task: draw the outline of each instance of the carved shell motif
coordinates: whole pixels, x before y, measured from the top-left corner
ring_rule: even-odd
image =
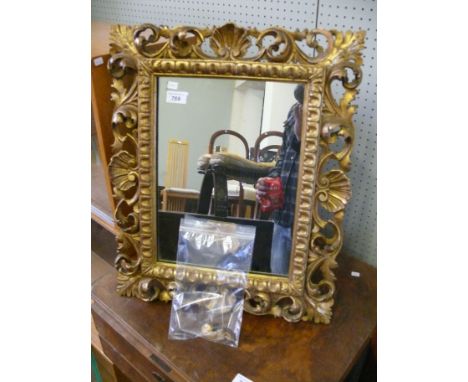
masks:
[[[219,58],[225,59],[229,58],[233,59],[239,57],[243,57],[251,44],[250,40],[249,40],[247,31],[243,28],[236,27],[234,24],[230,23],[214,30],[211,40],[210,41],[210,46]]]
[[[334,213],[343,209],[351,197],[351,186],[349,178],[340,170],[332,170],[321,176],[318,183],[318,197],[321,202],[323,207],[328,211]]]
[[[126,151],[120,151],[118,154],[113,156],[109,165],[110,171],[111,181],[113,186],[122,191],[126,191],[135,186],[137,181],[138,174],[137,173],[137,162],[135,157]]]

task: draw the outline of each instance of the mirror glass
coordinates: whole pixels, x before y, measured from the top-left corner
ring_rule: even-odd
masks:
[[[303,85],[295,83],[249,80],[178,77],[157,77],[156,113],[157,123],[157,215],[158,256],[160,261],[175,261],[180,219],[187,214],[224,221],[257,226],[253,255],[252,272],[284,275],[288,274],[293,229],[299,160],[303,94]]]

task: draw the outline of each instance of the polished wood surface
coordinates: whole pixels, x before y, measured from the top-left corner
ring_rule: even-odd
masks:
[[[99,154],[102,164],[104,176],[106,181],[105,183],[111,207],[115,208],[112,194],[112,190],[108,168],[112,152],[111,148],[113,141],[112,125],[111,123],[112,119],[113,105],[111,99],[111,88],[112,78],[107,69],[107,65],[110,55],[106,54],[92,58],[91,65],[92,89],[92,112],[96,131],[96,135],[98,143]]]
[[[92,88],[92,124],[94,128],[94,134],[97,145],[97,153],[99,160],[92,161],[92,211],[91,215],[93,219],[111,232],[116,233],[116,227],[113,221],[112,212],[115,207],[113,198],[113,194],[108,167],[111,155],[111,147],[113,140],[112,127],[111,125],[113,106],[110,95],[111,89],[111,77],[107,69],[107,63],[110,56],[107,54],[94,57],[91,62]]]
[[[92,319],[91,326],[91,350],[94,354],[99,372],[101,375],[103,382],[118,382],[114,368],[113,364],[103,351],[102,345],[96,328]]]
[[[102,161],[92,163],[91,168],[91,218],[110,232],[116,235],[117,231],[117,228],[113,220],[112,206],[107,181],[105,174],[106,169],[103,166]]]
[[[376,269],[354,258],[340,256],[340,267],[336,270],[337,280],[337,290],[334,315],[329,325],[320,325],[304,322],[293,324],[268,316],[255,316],[244,313],[239,348],[231,348],[201,339],[178,341],[168,339],[170,303],[146,303],[136,299],[120,297],[115,291],[117,283],[115,271],[97,280],[93,288],[93,316],[103,343],[104,351],[131,379],[145,381],[231,381],[238,372],[256,382],[293,381],[323,382],[344,380],[363,352],[368,349],[369,342],[376,326]],[[360,277],[351,276],[352,271],[360,272]]]
[[[104,352],[99,335],[94,323],[94,319],[91,319],[91,350],[95,358],[96,363],[103,382],[121,382],[121,380],[117,379],[117,374],[113,363]],[[100,278],[105,275],[115,271],[112,266],[99,255],[92,250],[91,253],[91,281],[93,283]],[[92,248],[96,249],[100,248],[96,244],[100,243],[96,236],[101,236],[103,240],[107,239],[108,234],[101,229],[103,228],[94,224],[92,227]]]

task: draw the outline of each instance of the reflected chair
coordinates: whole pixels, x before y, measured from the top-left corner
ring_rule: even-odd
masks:
[[[207,214],[210,212],[211,198],[214,188],[214,204],[213,208],[215,216],[228,217],[229,203],[228,180],[234,180],[240,183],[255,184],[259,177],[267,176],[269,172],[274,166],[276,162],[271,162],[265,163],[249,160],[249,147],[245,138],[240,134],[231,130],[222,130],[214,133],[210,140],[209,149],[208,153],[199,158],[198,167],[198,171],[204,175],[200,195],[198,206],[198,213]],[[217,137],[224,134],[228,134],[236,136],[243,142],[245,149],[245,157],[227,152],[213,152],[214,143]],[[243,187],[239,186],[239,192],[237,214],[241,216],[245,215],[244,200],[244,191]],[[253,200],[255,193],[253,189]]]
[[[284,134],[280,131],[268,131],[259,135],[255,143],[253,153],[253,160],[257,162],[270,162],[269,158],[265,155],[268,153],[274,152],[274,160],[277,161],[281,147],[281,145],[268,145],[261,149],[260,147],[262,141],[270,137],[276,136],[282,138]]]
[[[272,137],[278,137],[282,139],[283,135],[282,131],[268,131],[259,135],[255,143],[253,153],[253,160],[256,162],[272,162],[276,164],[276,162],[278,159],[281,147],[281,144],[277,145],[268,145],[262,148],[261,147],[261,143],[266,139]],[[270,214],[265,215],[260,213],[258,202],[256,202],[254,212],[253,214],[254,218],[268,219]]]
[[[227,176],[226,171],[227,167],[224,159],[233,157],[238,157],[237,155],[225,152],[215,153],[214,149],[217,138],[223,135],[231,135],[236,137],[241,140],[245,150],[245,159],[248,160],[249,156],[249,146],[247,141],[243,135],[233,130],[226,129],[215,132],[210,138],[208,149],[208,153],[199,158],[198,167],[198,172],[204,174],[198,207],[198,212],[206,214],[210,213],[213,193],[214,191],[214,206],[215,216],[222,216],[224,217],[228,215],[229,193],[228,178],[232,180],[238,180]],[[237,191],[236,200],[232,208],[231,215],[238,216],[242,215],[244,192],[243,186],[240,180],[238,190],[234,190],[231,185],[231,197],[233,191]]]

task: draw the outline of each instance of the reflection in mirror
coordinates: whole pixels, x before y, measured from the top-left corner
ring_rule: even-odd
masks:
[[[303,85],[281,82],[229,79],[175,77],[158,77],[157,114],[157,144],[158,214],[157,218],[158,256],[160,261],[175,261],[180,219],[187,213],[218,220],[256,226],[256,233],[252,265],[252,272],[288,275],[294,219],[297,178],[299,164],[303,93]]]

